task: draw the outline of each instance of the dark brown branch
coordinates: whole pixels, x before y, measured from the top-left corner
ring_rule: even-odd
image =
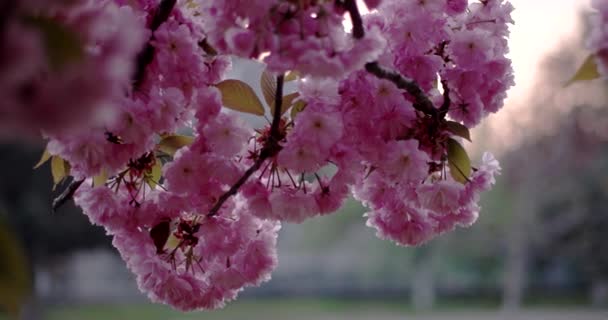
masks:
[[[279,75],[277,78],[276,88],[275,95],[275,105],[272,124],[271,125],[271,129],[270,133],[271,137],[277,137],[279,134],[279,127],[282,111],[283,88],[284,80],[284,75]]]
[[[355,0],[344,0],[343,4],[344,8],[348,11],[351,18],[353,31],[353,37],[356,39],[360,39],[364,37],[365,31],[363,25],[363,21]]]
[[[254,163],[250,168],[248,168],[245,172],[234,185],[232,185],[230,189],[221,195],[216,202],[207,215],[207,217],[211,217],[216,215],[219,211],[224,203],[231,197],[235,195],[238,191],[245,183],[261,166],[268,158],[260,156]]]
[[[222,194],[218,199],[207,215],[207,217],[212,217],[218,214],[219,211],[225,202],[231,197],[235,195],[238,191],[256,171],[258,171],[266,160],[275,156],[280,150],[279,142],[281,139],[280,124],[282,112],[282,101],[283,93],[284,75],[279,75],[277,78],[277,82],[275,94],[275,107],[270,130],[270,137],[261,150],[259,155],[252,166],[248,168],[235,184],[231,186],[229,190]]]
[[[435,107],[425,93],[414,80],[405,77],[396,72],[384,69],[379,65],[377,61],[366,63],[365,70],[379,78],[388,80],[394,83],[397,87],[406,91],[415,98],[414,108],[428,115],[435,117],[439,116],[439,112]],[[355,0],[343,0],[342,4],[349,13],[353,26],[353,37],[356,39],[360,39],[364,37],[365,33],[362,19]]]
[[[169,17],[175,5],[177,0],[162,0],[158,7],[156,9],[149,28],[152,34],[146,44],[146,45],[138,55],[136,61],[136,69],[133,78],[133,86],[136,91],[143,82],[147,66],[153,61],[155,50],[151,43],[154,38],[153,34]]]
[[[383,68],[376,62],[371,62],[364,65],[367,71],[379,78],[388,80],[394,83],[398,88],[403,89],[416,99],[413,105],[414,108],[430,116],[438,116],[439,112],[418,84],[413,80],[405,77],[396,72],[387,70]]]
[[[52,213],[53,213],[62,206],[69,200],[73,197],[74,194],[84,181],[84,179],[80,180],[76,180],[72,181],[60,195],[53,200],[52,207]]]

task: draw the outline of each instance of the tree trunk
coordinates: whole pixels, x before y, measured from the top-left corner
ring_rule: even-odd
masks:
[[[412,285],[412,293],[411,297],[413,306],[415,310],[422,311],[430,310],[434,306],[436,299],[434,265],[435,264],[436,250],[434,245],[429,244],[424,247],[417,248],[418,254],[415,258],[415,270],[413,274]]]
[[[506,236],[508,241],[507,246],[507,255],[505,265],[505,272],[503,280],[503,290],[502,305],[505,310],[517,310],[521,308],[525,293],[527,273],[527,260],[529,241],[527,233],[529,222],[532,218],[534,214],[534,210],[533,199],[529,196],[535,194],[527,191],[525,187],[521,187],[519,195],[515,198],[516,204],[512,213],[513,217]]]
[[[594,279],[591,289],[591,302],[594,307],[604,307],[608,306],[608,280],[604,279]]]

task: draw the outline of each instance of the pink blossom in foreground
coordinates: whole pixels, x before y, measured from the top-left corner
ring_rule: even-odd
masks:
[[[403,246],[417,246],[455,228],[470,226],[479,217],[479,194],[491,188],[501,168],[489,153],[479,162],[453,163],[450,147],[491,113],[499,111],[513,80],[507,42],[512,6],[503,0],[472,1],[460,0],[389,0],[364,2],[372,10],[351,33],[343,27],[344,19],[348,17],[346,1],[214,0],[177,1],[160,24],[153,27],[162,0],[99,0],[85,2],[92,15],[80,21],[78,13],[65,21],[67,26],[80,26],[88,48],[84,66],[78,65],[55,83],[39,80],[40,71],[48,67],[38,32],[11,19],[1,44],[12,54],[0,67],[10,71],[0,76],[0,89],[11,103],[19,96],[14,84],[33,80],[42,86],[58,86],[49,91],[63,107],[61,114],[75,108],[94,110],[89,104],[108,104],[112,117],[99,118],[77,134],[70,125],[19,124],[21,129],[43,129],[48,140],[47,152],[68,162],[71,176],[82,184],[73,197],[93,224],[103,226],[137,281],[139,287],[152,301],[167,304],[179,310],[215,309],[236,298],[241,289],[266,282],[277,264],[276,241],[281,222],[300,223],[310,218],[335,213],[351,194],[367,208],[366,224],[376,230],[377,236]],[[222,87],[233,56],[261,61],[272,78],[289,70],[300,76],[284,88],[293,99],[285,102],[283,115],[267,110],[261,126],[252,128],[239,111],[261,115],[256,99],[238,100],[235,92]],[[372,60],[421,92],[417,93],[389,77],[382,77],[369,70]],[[152,52],[138,79],[132,79],[135,55]],[[16,107],[3,103],[0,114],[11,113]],[[101,20],[114,22],[105,28],[94,28]],[[92,76],[78,82],[78,69]],[[459,176],[457,164],[471,170]],[[85,91],[94,82],[97,96]],[[4,116],[0,121],[20,123]],[[28,104],[17,102],[24,113]]]
[[[113,118],[115,112],[112,105],[119,101],[128,87],[134,68],[135,57],[144,44],[146,33],[141,16],[130,7],[103,1],[77,1],[66,5],[52,4],[43,1],[30,1],[25,3],[15,2],[2,23],[0,50],[0,94],[3,100],[0,106],[0,139],[23,136],[32,137],[43,132],[50,135],[59,133],[78,134],[91,125],[102,125]],[[57,42],[57,37],[64,38],[64,42]],[[38,14],[47,11],[48,15]]]

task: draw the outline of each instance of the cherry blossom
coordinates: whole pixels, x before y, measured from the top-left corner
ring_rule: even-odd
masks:
[[[513,81],[507,38],[513,7],[504,0],[384,0],[364,1],[371,12],[362,16],[354,0],[226,0],[138,0],[90,0],[65,8],[52,8],[31,0],[4,24],[1,53],[5,54],[0,89],[8,100],[0,108],[0,121],[12,124],[0,134],[16,131],[43,131],[57,182],[71,175],[72,181],[56,201],[55,208],[73,196],[93,224],[104,227],[130,270],[135,274],[139,288],[154,302],[164,303],[180,310],[215,309],[234,299],[243,288],[264,283],[278,263],[276,244],[281,222],[295,223],[336,212],[351,194],[369,210],[364,217],[379,237],[403,246],[417,246],[455,228],[470,226],[479,217],[479,194],[490,189],[501,169],[497,161],[488,153],[480,161],[470,160],[462,144],[470,138],[469,130],[481,123],[488,114],[498,112]],[[80,38],[84,57],[54,70],[40,29],[20,19],[37,10],[49,14],[43,17]],[[265,68],[261,83],[263,103],[249,83],[225,78],[235,56],[260,62]],[[45,108],[65,120],[59,123],[27,114],[49,115]],[[259,126],[247,121],[243,114],[260,117]],[[345,18],[351,21],[352,31],[344,27]]]

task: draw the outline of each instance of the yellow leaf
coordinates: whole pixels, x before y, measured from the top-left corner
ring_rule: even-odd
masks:
[[[0,309],[4,309],[12,316],[18,318],[21,309],[31,292],[31,283],[29,267],[27,261],[26,256],[20,244],[4,223],[0,222]]]
[[[575,82],[587,80],[593,80],[599,78],[600,76],[597,65],[595,60],[595,56],[591,53],[586,59],[575,74],[564,86],[568,86]]]
[[[51,161],[51,171],[53,178],[54,185],[56,185],[60,183],[63,179],[69,176],[69,169],[70,169],[69,165],[66,161],[61,158],[57,156],[52,156]]]
[[[170,135],[162,138],[158,145],[158,148],[160,151],[172,156],[181,148],[188,145],[192,144],[194,140],[194,137],[181,135]]]
[[[459,142],[451,138],[447,141],[448,165],[450,169],[450,173],[455,180],[463,184],[467,182],[472,170],[469,157],[466,151]]]
[[[216,87],[222,92],[222,102],[225,107],[238,111],[262,116],[264,113],[264,108],[261,102],[253,90],[249,85],[242,81],[234,79],[228,79],[217,84]]]
[[[262,92],[265,101],[268,106],[273,106],[275,98],[276,90],[276,83],[275,79],[271,74],[266,71],[261,73],[260,81],[260,85]]]
[[[107,182],[108,176],[107,169],[106,171],[103,167],[101,171],[97,176],[93,177],[93,186],[96,187],[105,185],[106,180]]]
[[[36,169],[38,168],[45,163],[51,158],[51,154],[45,149],[45,150],[41,157],[39,161],[33,168]]]
[[[160,160],[159,159],[155,159],[155,163],[150,172],[146,175],[145,179],[146,183],[150,186],[151,189],[154,189],[159,183],[161,178],[162,170],[162,164]]]
[[[292,70],[287,73],[284,79],[285,82],[288,82],[292,81],[297,80],[300,76],[299,72],[295,70]]]
[[[180,239],[175,236],[173,232],[172,232],[167,240],[165,247],[170,250],[173,250],[178,247],[181,241]]]
[[[292,120],[297,116],[297,114],[304,110],[306,106],[306,102],[303,100],[298,100],[292,107],[290,115]]]
[[[293,101],[298,97],[299,97],[299,93],[298,92],[294,92],[283,97],[282,100],[281,111],[281,115],[282,115],[293,105]],[[275,106],[273,101],[271,105],[271,114],[274,115]]]

